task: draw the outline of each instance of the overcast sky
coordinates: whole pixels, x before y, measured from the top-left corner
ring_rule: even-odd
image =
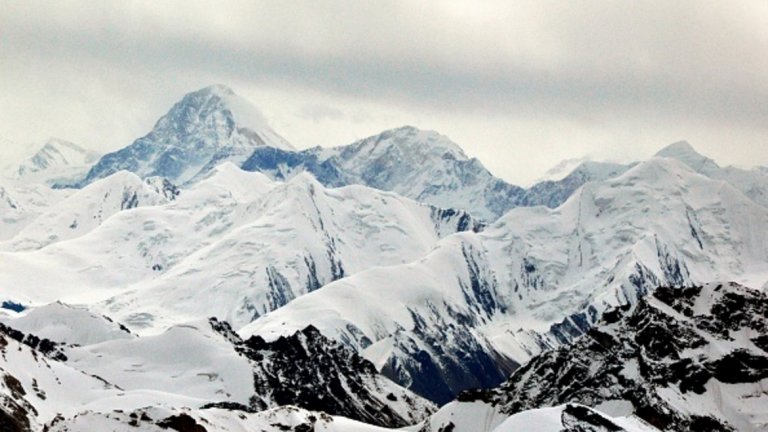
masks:
[[[149,131],[156,120],[186,93],[213,83],[224,83],[259,106],[274,128],[297,147],[342,145],[389,128],[407,124],[444,133],[499,176],[518,184],[527,184],[562,159],[591,155],[595,159],[624,160],[647,158],[664,145],[682,139],[723,164],[768,165],[768,1],[479,1],[333,1],[213,2],[179,1],[0,1],[0,136],[17,144],[0,139],[0,157],[7,160],[54,135],[103,152],[123,147]]]

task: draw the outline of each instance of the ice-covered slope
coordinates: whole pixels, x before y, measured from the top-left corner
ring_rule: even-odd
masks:
[[[407,126],[390,130],[345,146],[330,148],[315,148],[299,152],[284,151],[266,148],[257,149],[243,165],[245,170],[262,172],[274,178],[285,179],[304,171],[311,172],[322,183],[328,186],[359,184],[396,193],[423,202],[446,208],[461,208],[482,219],[492,221],[514,206],[524,190],[495,177],[476,159],[467,157],[459,147],[444,135]]]
[[[605,180],[616,177],[624,173],[634,165],[626,165],[604,162],[584,161],[562,178],[555,180],[547,180],[537,183],[526,190],[519,203],[520,206],[534,206],[541,205],[552,208],[556,208],[566,201],[576,190],[588,182]]]
[[[59,184],[67,184],[77,181],[83,177],[100,156],[97,152],[85,149],[73,143],[52,137],[32,156],[9,169],[8,176],[20,182],[27,183],[38,183],[53,186]]]
[[[763,166],[749,170],[731,166],[721,167],[713,160],[700,154],[688,143],[683,141],[672,144],[659,151],[656,155],[660,157],[674,158],[684,163],[697,172],[713,179],[725,181],[762,206],[768,207],[768,173]]]
[[[643,299],[632,312],[616,310],[606,314],[602,322],[573,344],[539,355],[513,374],[507,382],[493,391],[468,393],[460,398],[465,401],[483,401],[502,413],[511,414],[534,408],[577,402],[619,415],[634,414],[662,430],[728,430],[751,431],[764,430],[768,425],[768,396],[764,391],[768,378],[768,300],[765,293],[732,283],[712,283],[684,288],[662,287]]]
[[[434,411],[434,406],[378,374],[373,366],[353,352],[323,337],[315,330],[309,329],[272,343],[257,339],[243,341],[224,323],[213,319],[171,327],[161,335],[127,339],[115,339],[86,346],[59,346],[47,340],[41,343],[33,336],[0,326],[0,420],[8,427],[4,414],[16,419],[15,424],[28,424],[31,430],[38,431],[45,423],[49,427],[67,418],[74,419],[81,413],[117,412],[145,407],[150,409],[195,410],[210,407],[253,412],[282,405],[290,405],[344,415],[384,426],[397,427],[421,421]],[[46,357],[43,348],[56,355]]]
[[[543,207],[514,209],[480,234],[464,233],[448,237],[424,258],[406,265],[365,271],[331,284],[265,316],[242,330],[243,334],[260,334],[268,339],[313,324],[325,334],[356,347],[398,382],[441,402],[460,389],[480,385],[479,378],[499,379],[514,362],[523,362],[541,350],[570,341],[585,330],[608,306],[633,303],[660,284],[687,284],[727,278],[741,280],[765,278],[764,264],[768,258],[768,212],[726,183],[714,181],[691,171],[687,166],[671,159],[655,159],[639,164],[618,178],[587,184],[559,208],[552,210]]]
[[[239,327],[303,294],[313,291],[330,282],[372,267],[398,264],[415,259],[430,250],[440,237],[459,231],[477,229],[478,225],[465,213],[426,206],[392,194],[358,186],[351,186],[338,189],[325,189],[307,173],[276,186],[257,201],[247,206],[248,218],[241,225],[234,227],[208,246],[201,248],[153,280],[133,286],[129,292],[113,297],[97,307],[135,328],[161,328],[179,319],[218,316]]]
[[[129,146],[104,156],[94,165],[79,185],[84,185],[122,170],[134,172],[142,178],[157,176],[164,177],[177,185],[199,177],[227,160],[241,165],[253,152],[255,148],[264,146],[291,151],[293,147],[269,127],[263,116],[251,103],[238,96],[230,89],[221,85],[214,85],[185,95],[168,113],[158,120],[152,131]]]
[[[106,178],[98,180],[46,209],[12,238],[0,244],[0,249],[17,251],[38,249],[53,243],[78,237],[88,233],[118,212],[144,206],[162,205],[174,199],[179,192],[173,185],[161,179],[154,178],[144,181],[134,174],[126,171],[120,171]]]
[[[83,373],[65,364],[47,357],[39,351],[12,338],[0,328],[0,423],[4,431],[41,431],[43,423],[52,420],[57,414],[71,416],[90,403],[103,398],[117,398],[120,393],[118,388],[99,379]]]
[[[136,208],[116,213],[87,234],[28,253],[0,253],[0,282],[8,287],[0,300],[24,304],[37,304],[60,300],[72,303],[90,303],[113,296],[98,309],[133,328],[152,327],[156,332],[176,322],[216,315],[240,326],[300,295],[341,277],[375,266],[398,264],[414,259],[430,250],[439,238],[459,231],[477,229],[481,226],[464,212],[438,209],[393,194],[359,186],[326,190],[306,173],[286,183],[274,183],[261,174],[245,172],[230,164],[224,164],[169,204]]]
[[[38,216],[43,213],[49,208],[73,192],[66,190],[54,190],[42,184],[23,184],[10,180],[0,180],[0,241],[9,239],[18,233]]]
[[[92,231],[78,238],[56,243],[39,250],[21,253],[0,252],[0,278],[4,287],[2,301],[12,296],[18,304],[40,304],[60,300],[72,302],[79,294],[85,294],[74,302],[93,301],[124,290],[127,285],[154,278],[205,246],[212,243],[248,218],[247,207],[275,185],[259,173],[247,173],[230,164],[225,164],[210,173],[209,177],[196,184],[194,188],[187,189],[175,200],[166,205],[142,207],[116,213]]]

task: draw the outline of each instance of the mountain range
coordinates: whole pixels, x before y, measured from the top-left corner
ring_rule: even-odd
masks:
[[[527,189],[498,179],[443,134],[404,126],[341,147],[297,150],[270,128],[260,111],[225,86],[215,85],[184,95],[145,137],[101,158],[70,143],[52,139],[35,157],[16,166],[0,184],[0,377],[0,424],[11,430],[331,430],[381,430],[407,426],[414,431],[512,431],[545,424],[553,430],[760,430],[768,424],[763,412],[766,359],[765,292],[768,270],[768,168],[721,167],[685,142],[670,144],[648,160],[627,164],[573,160]]]

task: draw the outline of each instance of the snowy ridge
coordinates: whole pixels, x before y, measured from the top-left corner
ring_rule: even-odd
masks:
[[[371,267],[398,264],[412,260],[429,251],[439,238],[459,231],[480,229],[480,225],[464,212],[434,208],[391,194],[359,186],[326,190],[309,175],[298,176],[286,183],[275,183],[258,173],[245,172],[230,164],[225,164],[167,204],[142,207],[116,213],[86,234],[27,253],[2,253],[0,279],[12,286],[2,299],[28,305],[63,300],[73,303],[92,303],[105,299],[96,310],[117,319],[132,328],[159,331],[174,323],[215,315],[240,326],[304,293],[314,290],[331,281]],[[213,299],[208,302],[196,301],[202,297]],[[79,192],[84,193],[100,181]]]
[[[578,404],[566,404],[550,407],[535,408],[510,415],[501,412],[498,407],[479,401],[470,402],[452,402],[442,408],[418,429],[418,432],[439,432],[448,430],[456,432],[514,432],[525,431],[548,432],[657,432],[657,429],[633,415],[625,416],[611,416],[597,410]]]
[[[523,190],[495,177],[476,159],[469,159],[459,147],[448,138],[433,131],[425,131],[409,126],[386,131],[345,146],[333,148],[314,148],[299,152],[283,151],[265,148],[257,149],[243,165],[243,169],[250,171],[259,171],[277,179],[286,179],[305,171],[311,172],[320,182],[327,186],[358,184],[393,192],[423,202],[445,208],[460,208],[486,221],[492,221],[514,206]]]
[[[768,398],[762,389],[768,382],[768,298],[764,293],[732,283],[712,283],[684,288],[661,287],[644,299],[631,311],[617,309],[606,314],[602,322],[572,345],[542,354],[515,372],[505,384],[489,392],[473,392],[460,396],[461,400],[490,404],[497,413],[512,414],[536,407],[552,406],[568,402],[577,402],[617,415],[634,415],[662,430],[728,430],[751,431],[764,430],[768,423],[768,415],[764,408]]]
[[[700,154],[687,142],[681,141],[670,145],[659,151],[656,156],[676,159],[684,163],[695,171],[712,179],[726,181],[758,204],[768,208],[768,171],[763,167],[759,167],[749,170],[731,166],[721,167],[713,160]]]
[[[257,340],[241,341],[224,322],[213,320],[175,326],[158,336],[125,339],[121,337],[86,346],[66,346],[65,355],[58,353],[55,359],[46,357],[35,348],[18,342],[16,330],[0,327],[0,417],[5,425],[16,425],[20,431],[46,430],[60,422],[80,424],[76,419],[83,413],[94,422],[105,421],[100,413],[144,407],[186,411],[210,408],[253,412],[266,406],[295,405],[338,413],[386,426],[401,426],[423,420],[435,409],[432,405],[377,374],[372,366],[352,352],[334,344],[311,329],[272,344]],[[339,379],[350,392],[339,392]],[[286,389],[282,390],[271,382],[278,379]],[[299,359],[294,354],[305,349],[307,354]],[[67,398],[66,390],[80,392]],[[300,387],[304,392],[291,391]]]
[[[105,316],[95,314],[84,308],[78,308],[58,302],[25,311],[23,315],[10,318],[0,318],[0,322],[28,334],[33,334],[38,337],[64,343],[84,346],[117,339],[129,339],[135,337],[127,328]]]
[[[73,192],[66,190],[53,190],[43,184],[21,184],[11,181],[0,181],[0,241],[7,240],[19,233],[22,229],[33,221],[36,217],[45,212],[52,206]]]
[[[384,373],[403,385],[441,401],[463,387],[477,386],[477,376],[500,377],[504,371],[542,351],[568,342],[585,331],[609,307],[635,303],[659,284],[689,284],[726,277],[752,279],[751,270],[763,267],[768,255],[768,211],[723,182],[715,182],[670,159],[655,159],[639,164],[618,178],[588,184],[557,209],[519,207],[479,234],[465,233],[447,237],[425,258],[402,266],[365,271],[331,284],[298,299],[241,330],[243,334],[259,334],[268,339],[311,324],[330,337],[340,340],[364,352],[370,347],[372,359],[383,366]],[[414,363],[414,354],[424,351],[430,355]],[[463,357],[458,369],[448,358]],[[421,381],[432,383],[427,389],[417,385]],[[468,361],[463,353],[469,353],[476,360]]]
[[[164,204],[175,198],[178,191],[170,184],[158,179],[149,179],[145,182],[135,175],[126,171],[120,171],[73,193],[63,200],[52,206],[36,218],[11,239],[0,244],[0,249],[18,251],[39,249],[53,243],[78,237],[88,233],[118,212],[144,206],[152,206]]]
[[[303,174],[276,186],[258,200],[246,206],[247,222],[233,228],[214,242],[190,255],[154,280],[134,286],[132,290],[110,299],[97,307],[135,328],[160,328],[179,319],[213,315],[221,317],[239,327],[303,294],[316,290],[330,282],[374,266],[383,266],[402,263],[426,253],[442,235],[479,227],[465,213],[440,210],[389,194],[358,186],[354,186],[333,190],[324,188],[309,175]],[[187,299],[202,298],[212,299],[204,303]]]
[[[182,184],[200,176],[227,160],[241,165],[257,147],[263,146],[292,151],[292,146],[269,127],[263,116],[249,102],[234,94],[233,90],[221,85],[214,85],[185,95],[166,115],[159,119],[152,131],[129,146],[101,158],[78,185],[82,186],[121,170],[131,171],[143,178],[157,176],[163,177],[176,184]]]

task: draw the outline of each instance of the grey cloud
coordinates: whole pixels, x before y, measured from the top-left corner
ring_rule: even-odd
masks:
[[[297,115],[302,118],[311,120],[315,123],[319,123],[326,120],[338,120],[344,118],[345,116],[344,112],[334,107],[321,104],[304,104],[301,108]]]
[[[48,3],[11,3],[0,17],[0,63],[4,76],[27,75],[76,87],[100,82],[113,93],[120,82],[146,90],[154,82],[162,82],[174,95],[206,82],[239,82],[299,93],[321,93],[329,99],[379,101],[409,112],[459,116],[529,119],[538,125],[566,121],[597,129],[613,124],[671,128],[678,124],[737,130],[740,137],[751,134],[752,145],[768,135],[768,3],[757,1],[656,1],[634,2],[591,1],[441,2],[379,1],[327,2],[285,2]],[[292,110],[309,122],[344,118],[353,123],[358,116],[338,103],[310,103],[310,97]],[[0,82],[1,92],[15,84]]]
[[[566,17],[545,16],[541,27],[555,26],[540,43],[541,59],[530,53],[537,47],[523,49],[517,56],[515,44],[498,43],[506,36],[502,30],[457,41],[467,30],[440,29],[438,24],[426,18],[421,24],[401,3],[392,3],[388,14],[404,23],[382,20],[386,8],[368,5],[372,13],[345,13],[339,18],[330,13],[350,8],[313,8],[302,10],[303,20],[288,12],[296,4],[275,10],[275,4],[242,12],[254,18],[252,28],[259,29],[267,22],[267,30],[278,28],[275,21],[284,23],[283,32],[273,34],[219,25],[200,35],[192,27],[185,33],[180,25],[146,31],[134,14],[123,20],[118,13],[103,14],[114,27],[65,24],[62,32],[40,28],[26,22],[10,26],[12,45],[3,51],[21,50],[61,61],[77,60],[98,68],[102,62],[158,73],[204,73],[266,83],[279,82],[363,98],[376,98],[446,110],[509,112],[521,115],[598,115],[620,111],[634,114],[651,112],[677,116],[696,116],[711,121],[763,122],[768,116],[767,41],[749,33],[737,9],[688,2],[627,4],[594,2],[554,7]],[[508,26],[527,26],[522,20],[539,9],[530,5],[530,12],[522,7],[518,18],[510,16]],[[535,35],[529,35],[519,45],[530,44]],[[278,44],[281,35],[286,35],[285,45]],[[303,27],[290,28],[292,20]],[[205,21],[204,11],[196,19]],[[530,32],[541,31],[532,25]]]

